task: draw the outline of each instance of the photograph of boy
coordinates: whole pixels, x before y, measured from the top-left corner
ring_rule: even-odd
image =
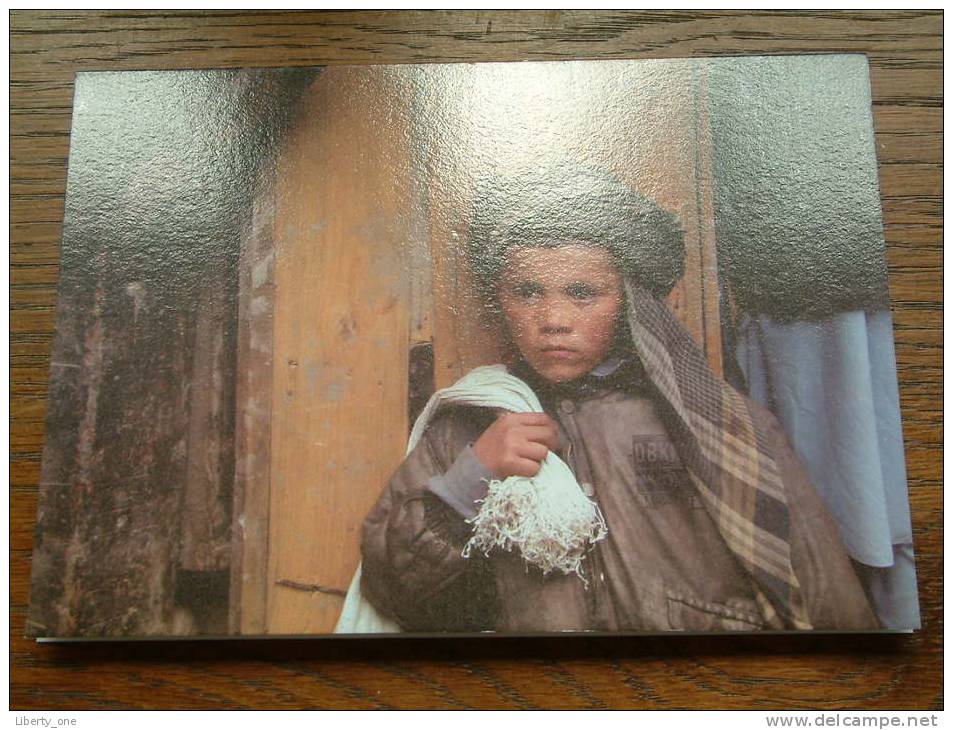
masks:
[[[735,631],[799,629],[873,630],[879,626],[844,548],[838,530],[774,417],[712,373],[699,349],[662,300],[682,274],[685,240],[677,218],[601,171],[565,164],[490,185],[478,196],[467,259],[505,342],[508,372],[526,383],[540,400],[542,412],[511,412],[450,401],[439,408],[363,523],[360,594],[354,584],[337,630],[472,631]],[[605,521],[606,530],[589,541],[577,572],[545,571],[525,560],[516,549],[466,550],[473,524],[492,482],[512,477],[536,478],[550,452],[564,460]]]
[[[79,75],[77,79],[44,451],[33,554],[28,632],[43,637],[286,636],[411,632],[908,631],[919,627],[916,579],[867,61],[860,54],[706,59],[406,65]]]

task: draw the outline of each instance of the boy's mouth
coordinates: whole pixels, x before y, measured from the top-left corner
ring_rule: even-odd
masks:
[[[541,348],[541,352],[547,357],[557,359],[569,358],[573,357],[577,354],[575,349],[563,346],[554,345]]]

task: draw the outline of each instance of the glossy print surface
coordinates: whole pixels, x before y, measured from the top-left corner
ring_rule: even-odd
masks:
[[[591,238],[629,240],[633,271],[665,271],[655,283],[718,376],[732,371],[731,328],[741,313],[808,320],[848,309],[885,308],[886,277],[866,60],[860,55],[818,57],[329,67],[312,69],[91,73],[77,77],[29,625],[33,635],[99,637],[322,634],[332,630],[360,555],[361,522],[404,456],[408,429],[428,396],[476,366],[523,355],[543,378],[562,383],[586,373],[611,353],[619,300],[615,270],[570,246],[538,247],[540,233],[559,225],[563,188],[554,184],[541,202],[510,181],[570,165],[599,172],[659,206],[678,226],[685,244],[673,264],[670,250],[591,209]],[[477,264],[490,249],[471,250],[502,227],[528,245],[510,256],[498,295],[487,283],[500,273]]]

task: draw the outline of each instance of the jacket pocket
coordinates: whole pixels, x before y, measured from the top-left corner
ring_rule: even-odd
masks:
[[[754,600],[742,599],[730,599],[728,603],[705,602],[690,596],[669,591],[667,595],[667,611],[670,630],[677,631],[704,632],[735,631],[757,631],[763,629],[765,624],[763,616]]]

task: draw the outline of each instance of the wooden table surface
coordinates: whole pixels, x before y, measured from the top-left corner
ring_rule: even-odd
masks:
[[[245,13],[12,11],[11,18],[11,707],[17,709],[177,708],[713,708],[942,709],[942,276],[942,14],[938,12],[821,13],[498,11]],[[924,630],[917,634],[884,636],[703,637],[441,640],[310,640],[42,645],[23,639],[57,281],[74,73],[83,70],[156,69],[442,61],[674,57],[791,52],[863,52],[869,56],[898,355],[903,419]]]

